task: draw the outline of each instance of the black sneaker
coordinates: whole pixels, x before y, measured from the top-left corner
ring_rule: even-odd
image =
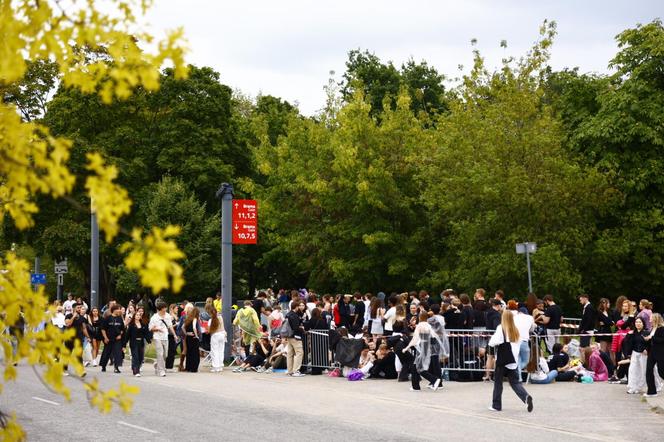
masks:
[[[527,405],[527,410],[529,413],[532,412],[533,408],[533,400],[531,396],[528,396],[526,401]]]
[[[106,367],[101,367],[101,372],[106,372]]]
[[[115,368],[114,371],[114,373],[118,374],[122,372],[117,368]]]

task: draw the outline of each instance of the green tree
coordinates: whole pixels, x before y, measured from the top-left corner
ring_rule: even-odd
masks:
[[[421,123],[411,112],[409,95],[400,94],[396,110],[386,109],[380,116],[380,125],[371,116],[371,107],[359,91],[352,101],[339,110],[330,110],[319,120],[291,117],[286,135],[280,138],[275,148],[265,139],[257,151],[258,168],[265,176],[265,185],[255,190],[263,204],[261,216],[265,219],[271,239],[278,246],[271,252],[286,256],[296,264],[298,271],[309,274],[307,284],[322,290],[384,289],[405,287],[416,282],[425,255],[428,238],[421,226],[426,218],[418,197],[420,189],[415,177],[415,162],[427,141]]]
[[[220,218],[218,214],[210,215],[206,212],[205,204],[200,202],[195,195],[180,178],[174,178],[166,176],[160,182],[148,186],[137,200],[137,217],[141,226],[164,226],[175,223],[181,227],[181,233],[175,241],[186,256],[182,261],[186,283],[182,290],[185,297],[192,299],[198,299],[212,295],[219,285],[219,256]],[[122,295],[132,295],[140,291],[140,284],[124,266],[113,267],[113,272],[118,282],[118,292]]]
[[[447,109],[445,94],[445,89],[443,84],[445,77],[439,73],[425,61],[418,63],[411,59],[398,70],[391,61],[383,63],[378,56],[368,51],[362,51],[358,50],[349,51],[346,71],[343,76],[341,93],[346,102],[350,102],[357,91],[362,91],[371,106],[371,116],[378,116],[384,109],[384,100],[387,99],[393,110],[402,87],[406,88],[410,96],[410,106],[414,113],[422,118],[421,113],[430,116],[443,112]]]
[[[540,79],[548,57],[548,50],[555,32],[555,25],[543,26],[543,36],[530,53],[515,65],[507,59],[501,70],[492,73],[487,70],[479,53],[475,51],[474,67],[455,92],[457,98],[450,101],[450,112],[440,117],[436,124],[436,148],[431,159],[422,162],[423,179],[427,184],[423,197],[429,208],[436,240],[432,245],[432,275],[426,280],[437,286],[448,284],[465,289],[479,287],[502,288],[512,295],[522,296],[527,290],[525,258],[514,253],[515,242],[534,241],[540,246],[533,260],[535,288],[538,292],[552,292],[563,296],[576,295],[585,282],[580,268],[597,235],[595,218],[607,208],[615,193],[607,184],[606,179],[593,167],[581,165],[563,147],[564,131],[549,105],[543,103],[543,88]]]
[[[664,29],[660,20],[626,30],[616,37],[620,50],[610,63],[616,74],[600,80],[568,76],[558,94],[554,94],[554,102],[566,124],[570,129],[568,147],[586,162],[605,172],[624,197],[612,210],[598,221],[603,229],[595,254],[598,258],[587,269],[587,273],[593,275],[593,288],[598,292],[614,295],[634,292],[650,296],[664,289],[664,247],[661,240],[664,227],[664,102]],[[584,96],[582,104],[575,97]]]

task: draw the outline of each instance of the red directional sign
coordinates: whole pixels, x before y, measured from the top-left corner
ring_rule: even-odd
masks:
[[[232,228],[233,233],[232,238],[232,244],[257,244],[258,235],[257,200],[233,200],[232,207],[232,221],[233,219]]]

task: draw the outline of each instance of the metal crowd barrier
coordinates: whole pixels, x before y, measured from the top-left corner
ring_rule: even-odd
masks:
[[[449,339],[450,353],[448,357],[442,360],[442,367],[449,376],[450,380],[465,381],[481,380],[487,370],[486,366],[488,358],[487,346],[493,332],[484,330],[448,329],[446,331]],[[329,348],[329,330],[312,330],[305,333],[303,340],[304,355],[303,366],[310,368],[316,368],[325,369],[334,366],[332,354]],[[534,351],[537,358],[547,353],[546,348],[546,337],[532,334],[530,338],[531,355]],[[578,341],[581,335],[568,333],[557,336],[554,342],[567,343],[574,339]],[[492,366],[488,372],[494,371]],[[596,333],[593,337],[600,336]],[[524,372],[527,367],[523,367]]]
[[[304,334],[303,339],[304,356],[302,365],[311,368],[330,368],[332,364],[331,353],[329,349],[329,330],[310,330]]]

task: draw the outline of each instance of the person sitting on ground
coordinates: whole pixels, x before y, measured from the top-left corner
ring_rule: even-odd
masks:
[[[272,373],[274,370],[281,369],[285,369],[287,366],[287,360],[286,362],[287,353],[286,342],[279,338],[277,338],[274,342],[272,346],[272,351],[268,358],[263,366],[258,369],[258,372]]]
[[[601,382],[608,381],[609,377],[607,368],[600,355],[598,344],[594,344],[584,349],[585,354],[586,368],[592,373],[592,377],[594,382]]]
[[[241,365],[233,370],[234,373],[244,372],[251,368],[255,371],[258,371],[257,367],[261,366],[265,361],[272,351],[272,347],[268,338],[265,336],[258,341],[258,345],[255,346],[255,353],[250,354],[246,357]]]
[[[393,351],[388,348],[388,345],[383,343],[378,348],[373,354],[374,357],[373,362],[373,366],[369,369],[370,378],[391,379],[397,379],[398,375],[395,366],[395,361],[396,357]]]

